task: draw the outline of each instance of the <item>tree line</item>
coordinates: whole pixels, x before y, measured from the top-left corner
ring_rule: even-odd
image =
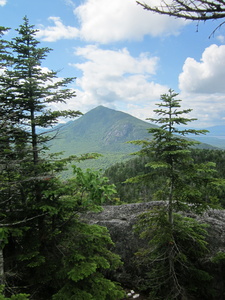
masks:
[[[130,203],[151,201],[160,199],[156,194],[159,189],[163,188],[164,184],[164,176],[163,172],[159,172],[157,176],[153,176],[153,171],[146,165],[149,161],[153,161],[153,157],[145,156],[136,156],[127,161],[114,164],[104,171],[104,175],[108,177],[111,184],[115,184],[117,193],[115,196],[119,204],[120,203]],[[215,178],[223,180],[225,177],[224,164],[225,166],[225,151],[218,149],[205,149],[191,148],[190,153],[193,160],[196,164],[204,164],[210,162],[214,164],[212,170]],[[216,197],[218,202],[223,209],[225,206],[225,191],[222,185],[211,190],[211,196]],[[138,176],[144,176],[152,171],[152,178],[144,181],[134,181],[131,183],[129,179]]]

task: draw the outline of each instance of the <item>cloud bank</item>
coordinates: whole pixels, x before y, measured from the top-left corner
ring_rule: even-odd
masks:
[[[81,75],[76,81],[76,85],[77,97],[69,102],[67,107],[71,109],[75,107],[84,113],[97,106],[102,105],[127,112],[141,119],[152,118],[156,117],[153,110],[157,108],[155,104],[160,102],[159,100],[161,95],[168,92],[169,87],[165,85],[159,84],[154,80],[160,62],[159,57],[151,55],[150,53],[140,53],[138,57],[133,57],[130,53],[127,48],[116,50],[103,49],[95,45],[86,45],[88,46],[76,48],[74,54],[82,62],[70,65],[82,72]],[[194,127],[207,128],[215,123],[223,125],[225,114],[224,76],[225,64],[225,46],[210,45],[202,54],[202,58],[199,62],[192,58],[187,58],[183,66],[183,70],[179,77],[180,89],[180,95],[178,96],[182,101],[182,108],[190,108],[193,110],[190,116],[199,120],[192,123]]]
[[[83,63],[77,63],[72,66],[82,71],[82,76],[77,79],[78,93],[77,101],[88,110],[99,105],[105,105],[109,107],[127,111],[138,117],[143,117],[142,113],[145,113],[144,118],[148,117],[147,109],[152,112],[152,106],[151,101],[159,98],[161,94],[167,91],[168,87],[155,83],[152,78],[157,71],[159,58],[146,53],[142,53],[137,57],[132,57],[126,48],[119,50],[104,50],[94,45],[87,45],[89,46],[77,48],[74,55],[81,57]]]
[[[82,73],[76,82],[77,97],[75,102],[84,113],[98,105],[104,105],[125,111],[139,118],[153,117],[153,111],[156,107],[155,103],[159,102],[160,95],[167,92],[170,88],[153,80],[156,75],[160,57],[152,56],[148,53],[142,53],[136,57],[132,57],[127,48],[116,50],[112,48],[107,50],[105,45],[125,41],[140,41],[147,35],[154,37],[164,37],[170,35],[177,35],[187,22],[156,14],[144,10],[133,1],[129,0],[87,0],[75,8],[72,0],[66,0],[73,10],[74,18],[79,21],[77,26],[66,26],[59,17],[50,17],[49,21],[54,24],[46,27],[41,26],[37,37],[45,41],[52,42],[62,39],[75,39],[84,42],[98,45],[89,45],[75,49],[75,55],[80,63],[71,64]],[[224,122],[225,113],[223,104],[225,100],[225,86],[224,82],[225,74],[225,45],[218,46],[214,44],[205,49],[200,60],[189,57],[184,62],[182,71],[178,78],[180,91],[180,97],[183,101],[182,106],[193,109],[193,117],[197,117],[202,126],[210,126],[210,122]],[[74,102],[70,102],[69,107],[74,108]]]
[[[183,67],[183,71],[179,77],[179,86],[182,91],[194,93],[224,93],[225,91],[225,45],[218,46],[214,44],[207,48],[206,48],[202,55],[200,62],[199,62],[192,58],[187,58],[185,62]]]
[[[82,40],[89,42],[96,42],[104,44],[126,40],[141,40],[146,35],[156,36],[175,35],[179,33],[179,31],[187,22],[166,16],[162,16],[145,11],[142,7],[138,6],[135,1],[127,0],[87,0],[85,3],[79,6],[74,9],[74,15],[79,21],[79,26],[77,27],[65,26],[59,17],[50,17],[48,21],[53,21],[54,25],[45,27],[41,26],[38,35],[42,40],[52,42],[62,39],[80,38]]]
[[[183,66],[183,70],[179,77],[179,86],[181,90],[181,94],[187,106],[187,104],[194,109],[193,115],[198,118],[199,122],[205,127],[211,126],[214,122],[223,124],[225,115],[225,105],[224,107],[225,99],[225,45],[218,46],[214,44],[205,49],[199,62],[192,58],[187,58]]]
[[[79,18],[81,26],[80,28],[81,36],[87,41],[103,43],[106,43],[124,40],[140,40],[146,35],[157,36],[173,34],[178,34],[180,28],[186,23],[181,20],[171,18],[167,16],[162,16],[145,11],[142,7],[138,6],[135,1],[125,0],[121,1],[121,0],[89,0],[74,10],[75,15]]]

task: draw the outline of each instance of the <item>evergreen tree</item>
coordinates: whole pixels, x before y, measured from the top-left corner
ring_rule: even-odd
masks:
[[[141,238],[148,242],[148,246],[142,248],[136,253],[137,261],[137,266],[143,270],[144,276],[142,274],[139,284],[139,289],[149,293],[150,299],[155,300],[170,300],[193,299],[201,299],[210,300],[215,299],[215,291],[212,286],[213,277],[205,264],[211,262],[207,259],[209,254],[208,245],[206,241],[207,233],[207,226],[198,222],[195,218],[188,217],[175,213],[173,215],[173,229],[168,220],[167,211],[162,207],[141,215],[135,227],[135,231],[139,234]]]
[[[104,173],[109,179],[111,184],[115,184],[117,192],[116,196],[119,201],[127,203],[145,201],[151,201],[155,199],[154,196],[159,189],[159,187],[163,186],[165,181],[163,173],[159,174],[150,180],[142,180],[131,183],[125,181],[132,177],[139,177],[143,178],[143,175],[148,174],[148,179],[151,175],[147,173],[156,172],[149,167],[145,167],[146,164],[153,160],[153,157],[145,156],[138,156],[125,162],[117,163],[106,169]],[[191,156],[195,165],[203,165],[212,162],[215,164],[216,172],[214,175],[214,180],[215,178],[219,184],[220,179],[222,182],[225,178],[224,166],[225,162],[225,154],[224,150],[191,148]],[[225,190],[225,186],[218,185],[210,186],[210,197],[217,197],[220,205],[224,208]],[[204,190],[205,186],[199,186],[202,195],[206,198],[208,197]],[[212,170],[214,174],[213,168]]]
[[[159,115],[158,119],[149,119],[161,125],[160,127],[149,129],[149,133],[153,133],[153,140],[149,141],[137,141],[133,143],[144,146],[137,154],[151,157],[150,161],[145,165],[152,170],[147,174],[138,176],[128,181],[152,180],[159,175],[164,179],[163,185],[156,194],[157,200],[166,200],[164,205],[153,211],[143,215],[141,225],[138,230],[143,238],[149,237],[149,249],[141,251],[141,255],[145,257],[148,262],[147,277],[150,281],[148,288],[150,289],[153,299],[179,299],[199,294],[205,299],[210,299],[211,295],[206,296],[204,289],[205,283],[211,279],[210,275],[204,271],[204,267],[199,262],[207,252],[206,233],[203,226],[195,221],[175,214],[176,211],[188,211],[193,210],[200,213],[211,206],[215,207],[214,198],[211,192],[210,186],[224,184],[219,180],[214,178],[214,171],[215,164],[210,162],[202,164],[195,164],[191,156],[191,148],[198,142],[186,139],[185,136],[190,133],[195,134],[201,134],[206,132],[204,130],[184,129],[179,129],[175,126],[185,125],[189,122],[195,120],[182,116],[190,113],[191,109],[180,110],[180,104],[181,100],[176,100],[177,94],[170,90],[169,93],[161,96],[162,102],[156,105],[160,108],[153,110]],[[198,250],[194,253],[185,248],[190,242]],[[195,279],[188,284],[184,279],[186,275]],[[196,280],[198,274],[199,278],[198,284]],[[198,188],[204,186],[203,190]]]
[[[162,125],[155,128],[151,128],[147,131],[153,135],[153,140],[137,141],[132,141],[131,143],[142,145],[142,149],[135,154],[143,156],[149,157],[149,162],[145,164],[149,169],[149,173],[129,179],[128,182],[134,182],[142,180],[154,180],[159,176],[164,179],[155,196],[156,200],[166,200],[168,203],[168,219],[172,226],[173,221],[172,216],[174,210],[188,208],[195,209],[198,211],[203,210],[214,204],[214,194],[208,196],[206,200],[204,191],[199,192],[199,188],[207,182],[207,188],[224,183],[213,176],[216,172],[215,167],[215,163],[209,162],[205,163],[195,163],[192,157],[191,152],[194,145],[199,144],[198,142],[184,137],[189,134],[203,134],[207,132],[206,130],[184,129],[178,129],[180,125],[184,126],[188,123],[195,120],[182,116],[191,112],[191,109],[180,110],[180,100],[175,99],[178,94],[169,89],[169,94],[165,94],[161,96],[162,103],[156,104],[159,108],[153,111],[160,116],[158,119],[149,118],[149,120]],[[206,176],[208,179],[206,182]]]
[[[0,107],[2,117],[0,127],[1,134],[0,141],[0,174],[1,178],[0,199],[0,233],[4,272],[2,276],[2,281],[5,285],[5,297],[21,292],[30,294],[31,299],[49,299],[55,294],[60,294],[57,299],[62,299],[62,295],[58,292],[63,289],[64,299],[84,299],[83,294],[88,293],[90,299],[97,299],[97,294],[102,293],[102,299],[106,299],[111,292],[111,299],[120,299],[123,295],[119,287],[104,277],[103,270],[116,267],[119,263],[119,258],[106,249],[112,242],[107,231],[90,225],[85,225],[78,219],[78,212],[95,207],[94,203],[110,196],[111,190],[106,183],[90,173],[86,175],[76,171],[74,183],[63,183],[57,177],[57,173],[63,170],[71,160],[81,160],[90,156],[72,157],[61,159],[55,154],[48,155],[46,142],[53,137],[39,132],[38,129],[51,127],[57,123],[59,117],[75,117],[82,114],[78,111],[52,111],[50,105],[56,103],[63,103],[75,96],[74,90],[66,88],[75,78],[58,78],[56,72],[43,70],[42,63],[51,49],[39,47],[39,43],[36,39],[36,31],[25,16],[24,22],[17,31],[17,36],[8,44],[1,40],[1,60],[4,64],[4,68],[0,78]],[[92,288],[84,284],[81,290],[75,288],[77,282],[86,279],[92,282]],[[88,180],[83,180],[88,176],[93,179],[92,186],[88,185]],[[94,282],[91,278],[94,274],[99,278]],[[90,247],[83,249],[88,242],[93,243]],[[74,284],[74,290],[69,291],[66,286],[70,287]],[[78,233],[76,237],[71,232]],[[61,277],[57,277],[58,272]]]
[[[36,31],[29,23],[25,16],[24,23],[18,30],[18,36],[9,43],[10,51],[6,57],[4,52],[1,59],[6,59],[5,68],[1,77],[1,109],[3,117],[6,121],[2,129],[7,131],[1,136],[2,153],[2,187],[1,191],[2,205],[2,224],[6,224],[17,225],[16,229],[11,231],[7,239],[7,244],[4,248],[4,255],[8,258],[4,262],[6,274],[13,268],[14,264],[13,260],[17,251],[16,246],[18,243],[14,237],[14,233],[17,236],[26,231],[26,235],[30,235],[27,241],[31,240],[37,235],[39,235],[37,244],[34,248],[30,247],[30,254],[34,259],[42,261],[41,249],[45,242],[44,238],[46,211],[42,210],[46,203],[43,191],[43,184],[50,171],[53,172],[54,168],[50,165],[49,161],[45,161],[43,157],[44,144],[49,137],[37,134],[37,128],[42,127],[46,128],[55,124],[59,116],[76,116],[81,114],[78,112],[54,112],[49,109],[49,104],[60,102],[64,102],[74,96],[74,92],[64,88],[74,79],[66,79],[58,80],[55,72],[52,71],[44,72],[41,66],[42,61],[46,56],[50,49],[46,48],[38,48],[39,43],[35,38]],[[25,229],[30,220],[33,220],[29,230]],[[2,229],[3,233],[8,232],[6,225]]]

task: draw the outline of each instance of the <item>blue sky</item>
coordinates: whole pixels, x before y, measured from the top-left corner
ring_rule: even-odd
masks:
[[[40,46],[46,46],[53,49],[43,63],[43,67],[60,71],[58,77],[78,77],[71,87],[76,90],[77,97],[67,103],[66,108],[79,110],[84,113],[97,106],[102,105],[129,113],[143,120],[154,117],[155,103],[159,102],[160,95],[167,92],[169,88],[174,89],[182,100],[182,107],[194,109],[190,116],[199,119],[191,124],[191,126],[206,128],[210,126],[225,124],[225,25],[221,28],[209,39],[211,32],[218,26],[219,21],[210,21],[198,24],[165,16],[154,14],[144,10],[136,4],[135,0],[37,0],[0,0],[0,14],[1,26],[11,27],[12,29],[8,34],[8,39],[16,35],[14,29],[24,22],[22,18],[26,15],[30,21],[39,31],[37,37],[41,42]],[[146,3],[158,3],[158,0],[145,0]],[[58,109],[65,108],[58,105]]]

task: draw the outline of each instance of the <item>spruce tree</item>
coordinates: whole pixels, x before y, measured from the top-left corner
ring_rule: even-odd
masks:
[[[111,289],[112,299],[120,299],[124,294],[117,285],[104,278],[103,270],[119,266],[119,258],[110,252],[107,248],[112,242],[107,231],[90,225],[85,225],[79,220],[78,213],[91,208],[96,209],[94,203],[104,198],[101,193],[107,193],[110,198],[111,190],[104,181],[98,180],[95,175],[83,175],[95,179],[91,188],[86,180],[78,184],[67,182],[62,182],[59,178],[58,173],[63,170],[68,162],[85,158],[85,156],[60,159],[57,155],[49,154],[46,144],[55,135],[43,133],[38,130],[54,127],[60,117],[75,117],[82,114],[78,111],[51,111],[51,105],[57,103],[64,103],[75,96],[74,91],[66,87],[73,82],[74,78],[58,78],[56,72],[43,69],[42,63],[51,49],[39,47],[34,26],[29,24],[28,18],[24,17],[24,22],[17,30],[17,36],[7,43],[2,40],[1,60],[4,64],[4,68],[0,78],[0,107],[2,116],[0,129],[1,133],[0,154],[1,166],[0,173],[1,179],[0,200],[0,233],[4,270],[2,281],[5,285],[5,297],[22,292],[30,294],[31,299],[49,299],[63,289],[64,299],[83,299],[83,294],[89,294],[90,299],[95,299],[100,292],[102,287],[103,299],[107,299]],[[92,239],[93,252],[89,255],[83,248],[91,235],[96,238]],[[79,280],[86,281],[92,281],[92,288],[85,284],[80,291],[76,286]],[[79,232],[79,237],[71,241],[72,232]],[[77,181],[82,176],[81,171],[74,174]],[[67,287],[73,284],[74,290],[67,293]],[[97,274],[98,278],[95,284],[91,277]],[[58,299],[62,299],[62,294],[59,294]],[[102,246],[97,246],[98,241]]]
[[[212,187],[221,183],[220,181],[214,178],[215,170],[215,164],[211,162],[205,163],[195,163],[192,157],[192,148],[200,143],[192,139],[187,139],[186,135],[190,134],[194,135],[205,134],[207,130],[186,129],[185,126],[190,122],[197,120],[194,118],[188,118],[187,115],[193,109],[180,109],[180,102],[182,101],[175,98],[179,95],[170,89],[169,93],[161,96],[161,103],[156,104],[159,108],[153,111],[160,117],[146,119],[160,125],[159,127],[151,128],[147,131],[151,134],[151,140],[137,141],[131,142],[142,146],[142,149],[135,154],[142,156],[149,157],[149,161],[145,165],[150,169],[148,173],[142,176],[131,178],[128,182],[143,180],[154,180],[158,176],[165,178],[155,194],[155,200],[166,200],[168,204],[168,219],[172,226],[173,220],[172,215],[174,211],[187,207],[193,210],[200,211],[214,205],[214,195],[209,195],[207,200],[204,196],[204,190],[199,194],[199,189],[206,181],[206,177],[208,178],[207,185]]]
[[[153,140],[137,141],[133,143],[142,145],[142,149],[137,154],[150,158],[146,165],[149,169],[149,173],[132,178],[128,182],[134,182],[148,180],[154,180],[158,176],[164,180],[155,195],[155,199],[165,201],[162,205],[142,216],[137,227],[140,236],[149,240],[149,248],[139,251],[138,255],[140,262],[147,266],[146,271],[147,283],[145,279],[142,288],[150,292],[152,299],[180,299],[184,297],[190,298],[197,295],[205,299],[212,297],[210,291],[206,289],[206,282],[210,281],[211,277],[204,269],[200,262],[208,251],[206,240],[207,233],[203,225],[190,218],[183,217],[176,212],[194,211],[200,213],[207,209],[216,205],[213,189],[208,193],[210,187],[217,186],[224,183],[214,178],[215,170],[215,164],[209,162],[202,164],[194,163],[191,153],[191,148],[199,142],[185,138],[186,134],[204,134],[206,130],[183,129],[177,127],[184,126],[195,119],[186,117],[192,109],[181,109],[180,100],[175,99],[178,94],[169,89],[169,93],[161,96],[161,103],[157,104],[158,109],[153,110],[160,118],[150,120],[161,126],[149,129]],[[190,251],[191,244],[195,248],[195,252]],[[188,282],[185,278],[194,278]],[[200,189],[204,184],[204,189]]]
[[[41,249],[45,242],[43,238],[47,213],[43,208],[46,200],[44,196],[43,183],[50,171],[54,172],[53,166],[43,158],[45,145],[48,138],[37,133],[37,127],[47,127],[56,124],[58,116],[78,116],[81,112],[53,112],[48,107],[50,103],[63,102],[74,96],[74,92],[64,87],[74,79],[57,80],[56,72],[44,72],[41,66],[42,61],[51,49],[38,47],[39,42],[35,39],[36,30],[30,24],[25,16],[24,23],[18,30],[18,36],[10,42],[1,39],[0,52],[1,69],[0,84],[0,98],[1,122],[0,126],[1,136],[0,146],[1,178],[1,229],[0,227],[3,253],[2,258],[2,264],[4,268],[4,274],[2,271],[2,282],[13,292],[12,285],[16,290],[15,277],[22,277],[23,268],[16,270],[21,247],[26,247],[24,243],[30,244],[29,256],[36,260],[42,260]]]

